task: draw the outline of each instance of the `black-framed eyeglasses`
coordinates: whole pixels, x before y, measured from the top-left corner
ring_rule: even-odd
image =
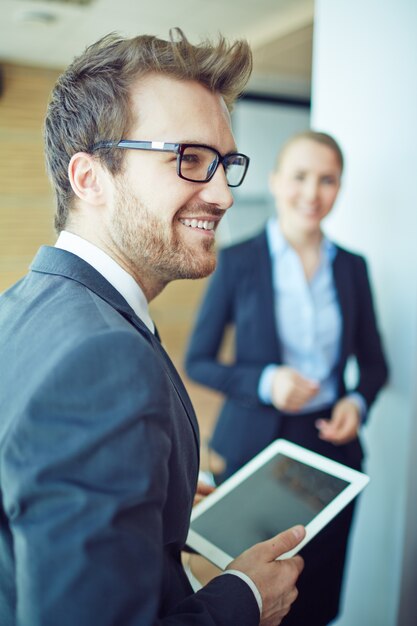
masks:
[[[227,182],[229,187],[239,187],[244,180],[250,161],[249,157],[241,153],[231,152],[223,156],[214,148],[203,144],[179,143],[174,143],[155,141],[122,140],[120,141],[102,141],[93,146],[91,152],[101,149],[114,148],[171,152],[177,154],[177,173],[179,177],[187,181],[203,183],[208,182],[212,179],[219,165],[222,164],[224,168]]]

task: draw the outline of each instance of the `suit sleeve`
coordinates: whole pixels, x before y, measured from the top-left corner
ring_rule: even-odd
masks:
[[[378,328],[376,316],[366,262],[362,257],[356,257],[356,279],[358,287],[358,316],[355,340],[355,351],[359,372],[358,386],[355,390],[363,396],[369,409],[376,398],[377,394],[386,382],[388,375],[388,369]]]
[[[225,600],[231,580],[221,589],[218,582],[183,601],[177,611],[162,621],[158,620],[163,571],[163,536],[162,515],[168,487],[168,463],[171,447],[170,419],[172,391],[147,341],[136,341],[129,332],[113,332],[101,334],[69,350],[42,379],[17,427],[19,432],[10,433],[2,467],[4,481],[9,487],[5,504],[13,536],[16,568],[17,612],[16,626],[115,626],[137,626],[202,624],[210,626],[227,622],[214,620],[223,602],[235,611],[236,623],[256,624],[259,616],[250,590],[239,586],[243,609],[252,610],[252,618],[246,619],[237,603]]]
[[[232,250],[222,250],[219,255],[218,266],[210,281],[199,311],[186,353],[185,368],[189,377],[199,383],[248,404],[259,405],[258,388],[259,380],[266,364],[255,364],[236,362],[229,364],[221,363],[219,359],[220,350],[227,326],[235,323],[236,308],[239,302],[237,291],[242,279],[241,269],[236,261]]]
[[[243,580],[233,575],[217,577],[195,594],[182,602],[172,614],[163,621],[163,626],[238,626],[258,626],[260,620],[259,609],[253,593]]]

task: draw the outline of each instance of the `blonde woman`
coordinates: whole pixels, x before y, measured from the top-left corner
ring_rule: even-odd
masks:
[[[338,246],[324,235],[321,224],[332,209],[340,189],[343,166],[343,154],[337,142],[328,134],[308,130],[291,138],[278,156],[276,167],[270,178],[270,187],[276,202],[277,214],[259,235],[220,252],[218,265],[202,304],[187,353],[186,368],[191,378],[224,394],[226,398],[209,445],[225,460],[225,470],[218,480],[225,479],[276,438],[282,437],[360,470],[363,456],[359,436],[360,428],[387,376],[387,367],[378,331],[366,264],[363,258]],[[353,512],[353,504],[304,549],[305,569],[299,581],[299,597],[282,624],[293,625],[324,626],[337,616],[347,541]],[[221,363],[218,356],[225,329],[231,323],[235,328],[234,363]],[[347,390],[344,377],[347,361],[350,356],[356,357],[359,375],[355,388]]]

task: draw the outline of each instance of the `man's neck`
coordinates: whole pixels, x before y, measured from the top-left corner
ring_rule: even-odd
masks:
[[[144,294],[148,303],[156,297],[166,287],[166,282],[153,276],[151,272],[146,273],[146,268],[140,268],[140,272],[126,257],[114,241],[109,241],[98,232],[95,232],[91,229],[85,227],[81,229],[74,224],[68,224],[65,229],[66,231],[74,234],[82,238],[91,243],[104,252],[111,258],[124,270],[131,275]]]

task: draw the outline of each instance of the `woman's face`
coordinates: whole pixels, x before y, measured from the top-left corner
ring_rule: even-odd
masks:
[[[271,191],[275,199],[277,209],[282,225],[299,234],[311,234],[320,230],[320,223],[331,211],[340,187],[341,168],[336,153],[329,147],[310,139],[300,138],[286,148],[282,156],[277,170],[271,175],[270,182]]]

